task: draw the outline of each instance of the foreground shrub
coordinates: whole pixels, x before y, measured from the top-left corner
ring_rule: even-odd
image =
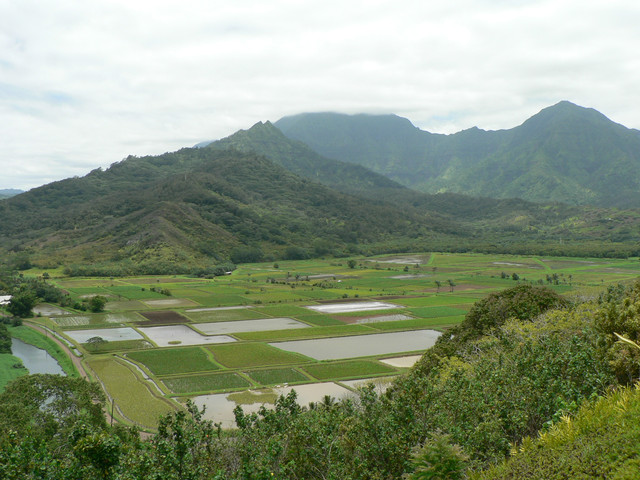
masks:
[[[597,401],[588,403],[582,407],[574,418],[565,416],[548,431],[535,438],[527,438],[515,449],[510,459],[484,472],[472,474],[470,478],[476,480],[525,478],[530,480],[579,479],[595,478],[630,479],[638,478],[640,467],[640,392],[637,386],[618,390]]]

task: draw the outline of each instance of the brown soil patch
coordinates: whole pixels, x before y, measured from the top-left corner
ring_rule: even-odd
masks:
[[[165,310],[166,311],[139,312],[143,316],[148,320],[136,323],[140,325],[150,326],[159,325],[182,324],[190,322],[187,318],[173,311],[169,311]]]

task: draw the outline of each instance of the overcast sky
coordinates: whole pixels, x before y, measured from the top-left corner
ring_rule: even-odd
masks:
[[[565,99],[597,110],[629,128],[640,128],[640,2],[629,0],[399,0],[392,1],[212,0],[0,0],[0,188],[30,188],[107,166],[130,155],[158,154],[230,135],[255,123],[301,112],[394,113],[408,118],[418,127],[432,132],[451,133],[474,126],[489,130],[515,127],[543,108]]]

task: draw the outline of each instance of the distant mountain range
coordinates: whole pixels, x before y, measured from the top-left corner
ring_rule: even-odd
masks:
[[[575,205],[589,205],[626,207],[640,207],[640,131],[627,128],[613,122],[599,112],[563,101],[538,113],[519,126],[508,130],[488,131],[473,128],[450,135],[433,134],[416,128],[409,120],[393,115],[346,115],[331,113],[311,113],[282,118],[274,124],[289,138],[301,141],[323,156],[364,166],[410,188],[428,193],[451,192],[494,198],[520,198],[536,202],[562,202]]]
[[[0,199],[7,198],[17,195],[24,192],[22,190],[14,189],[0,189]]]

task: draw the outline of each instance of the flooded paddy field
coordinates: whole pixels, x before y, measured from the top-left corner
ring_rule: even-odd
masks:
[[[67,331],[64,333],[78,343],[86,343],[90,338],[99,337],[108,342],[128,340],[138,340],[143,338],[142,335],[132,328],[128,327],[121,327],[117,328],[107,328],[99,329],[77,330]]]
[[[305,340],[271,343],[270,345],[287,351],[294,352],[319,360],[328,360],[390,354],[394,353],[425,350],[433,346],[441,333],[434,330],[415,330],[417,331],[399,332],[342,337],[336,338]]]
[[[64,315],[72,315],[72,313],[66,310],[56,306],[48,304],[38,304],[33,308],[33,312],[37,315],[45,316]]]
[[[420,355],[408,355],[410,356],[405,356],[389,358],[381,359],[380,361],[391,366],[402,368],[409,368],[413,367],[422,356]]]
[[[202,323],[198,323],[196,328],[207,335],[212,335],[234,333],[278,330],[308,328],[309,325],[290,318],[283,317],[281,318],[267,318],[252,320],[246,320],[226,322]]]
[[[169,326],[139,327],[139,330],[158,346],[165,347],[180,345],[193,345],[223,343],[235,342],[235,339],[226,335],[218,335],[206,336],[199,333],[185,325],[171,325]]]
[[[307,406],[312,402],[321,402],[326,395],[338,400],[350,397],[355,396],[354,392],[344,387],[332,382],[321,382],[323,383],[306,384],[291,386],[282,386],[271,390],[276,396],[287,395],[294,389],[297,395],[297,403],[302,406]],[[235,418],[233,411],[237,406],[236,402],[232,400],[232,396],[228,394],[214,394],[210,395],[203,395],[192,398],[194,402],[199,408],[206,407],[204,418],[212,421],[216,423],[220,422],[224,428],[230,428],[235,427]],[[268,408],[271,403],[259,402],[248,404],[242,404],[241,406],[245,414],[257,412],[263,404]]]
[[[396,315],[385,315],[370,317],[359,318],[355,318],[351,320],[352,317],[345,317],[344,320],[346,323],[350,323],[363,324],[385,322],[392,322],[406,320],[410,320],[414,318],[404,314],[398,314]]]
[[[143,320],[143,318],[136,313],[128,312],[124,312],[120,313],[108,313],[79,315],[73,315],[58,317],[52,317],[52,320],[58,325],[62,327],[73,327],[89,325],[127,324]]]
[[[389,303],[377,301],[360,301],[356,302],[327,304],[312,306],[306,307],[317,312],[329,314],[344,313],[365,311],[382,310],[401,308],[401,306]]]

